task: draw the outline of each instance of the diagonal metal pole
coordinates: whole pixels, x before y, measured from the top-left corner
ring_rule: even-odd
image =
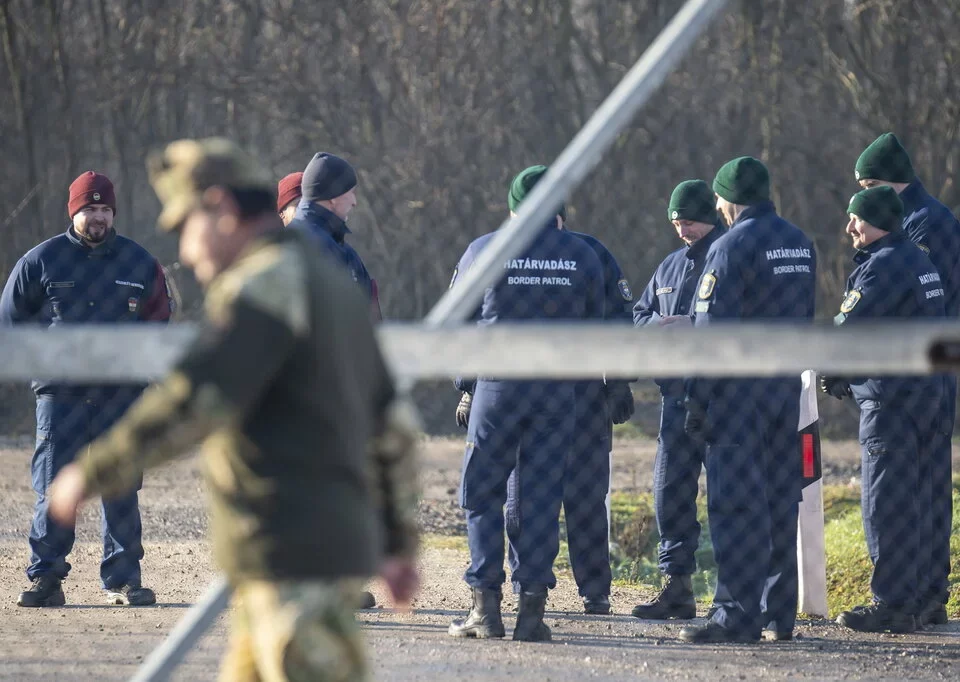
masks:
[[[521,206],[516,218],[504,222],[498,232],[474,263],[473,267],[446,292],[424,319],[424,326],[434,327],[465,320],[482,300],[484,289],[497,283],[502,273],[499,264],[520,254],[535,238],[538,228],[546,223],[569,194],[599,162],[603,155],[689,49],[713,18],[726,5],[726,0],[688,0],[564,150]],[[132,682],[160,682],[167,679],[189,650],[226,606],[229,595],[229,585],[221,578],[210,587],[204,600],[195,605],[164,643],[150,654]],[[404,378],[398,387],[402,393],[408,393],[414,382]]]

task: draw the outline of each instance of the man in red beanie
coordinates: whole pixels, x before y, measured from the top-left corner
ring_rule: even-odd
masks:
[[[0,324],[38,324],[166,322],[171,317],[172,303],[163,269],[155,257],[133,241],[117,234],[113,227],[116,210],[114,186],[106,176],[88,170],[70,185],[67,206],[71,224],[65,232],[36,246],[17,262],[0,297]],[[143,385],[79,385],[34,380],[33,388],[36,395],[37,442],[32,464],[33,486],[37,497],[29,537],[31,560],[26,574],[33,584],[18,597],[18,606],[39,607],[64,605],[66,599],[61,586],[71,567],[66,559],[74,544],[74,528],[58,524],[48,516],[47,489],[55,475],[90,442],[110,428],[140,395]],[[137,492],[102,503],[104,549],[100,573],[108,604],[148,605],[155,603],[155,594],[141,584],[140,562],[143,556]]]
[[[287,175],[279,181],[278,188],[277,210],[284,226],[287,226],[294,218],[298,204],[302,195],[301,184],[303,172],[295,172]]]

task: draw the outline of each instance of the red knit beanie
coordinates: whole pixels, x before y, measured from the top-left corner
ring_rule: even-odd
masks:
[[[278,189],[277,211],[280,212],[291,202],[298,199],[302,196],[301,183],[304,172],[295,172],[289,174],[279,181]]]
[[[104,204],[111,208],[115,216],[117,211],[115,194],[112,182],[104,175],[91,171],[87,171],[79,176],[69,187],[68,212],[70,219],[87,206],[94,204]]]

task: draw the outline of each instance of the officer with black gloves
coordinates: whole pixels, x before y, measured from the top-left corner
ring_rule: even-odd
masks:
[[[472,591],[473,607],[467,616],[450,624],[449,634],[456,637],[504,637],[501,613],[505,529],[510,540],[512,581],[519,598],[519,610],[513,640],[544,641],[551,639],[550,629],[543,620],[547,593],[557,583],[552,566],[559,549],[559,516],[564,494],[564,466],[575,438],[576,382],[537,380],[505,380],[494,377],[477,378],[471,406],[458,409],[458,422],[469,412],[467,443],[459,501],[465,510],[471,563],[464,577]],[[563,230],[559,215],[544,225],[531,245],[518,257],[504,262],[501,282],[486,290],[483,302],[474,317],[481,326],[500,322],[600,320],[604,317],[603,267],[595,252],[582,239]],[[454,273],[454,279],[466,271],[493,236],[491,232],[469,245]],[[506,521],[503,508],[508,502],[508,483],[513,494]],[[457,386],[463,391],[475,383],[458,378]],[[530,183],[532,179],[528,168],[517,181]]]
[[[904,207],[903,233],[927,254],[941,276],[947,316],[953,318],[960,316],[960,222],[945,205],[929,194],[915,173],[909,155],[893,133],[884,133],[866,148],[856,162],[855,177],[863,188],[885,185],[892,187],[899,195]],[[952,438],[957,407],[957,381],[955,375],[944,376],[945,390],[935,436],[937,443],[932,458],[921,462],[921,466],[930,468],[933,482],[934,540],[930,546],[920,548],[926,555],[924,562],[928,567],[919,577],[922,604],[917,620],[918,627],[929,624],[943,624],[947,622],[946,604],[949,596],[951,562],[950,553],[953,501],[952,468]]]
[[[704,460],[705,445],[694,441],[685,433],[684,381],[679,379],[656,379],[662,395],[662,408],[654,477],[654,504],[659,534],[659,568],[665,576],[664,588],[653,600],[636,606],[632,612],[633,616],[646,619],[692,619],[697,613],[691,577],[695,569],[695,556],[701,528],[697,518],[698,481]],[[685,246],[669,254],[658,267],[633,310],[634,325],[638,327],[651,326],[690,325],[695,292],[710,246],[727,231],[716,211],[714,193],[703,180],[686,180],[677,186],[670,197],[667,216]]]
[[[713,614],[705,625],[683,627],[679,637],[688,642],[756,641],[763,635],[780,640],[792,638],[798,600],[797,528],[802,479],[800,440],[798,430],[801,382],[799,376],[761,379],[688,380],[686,388],[687,419],[684,427],[689,437],[706,443],[708,513],[718,572]],[[740,157],[722,166],[713,183],[718,209],[731,227],[709,249],[694,305],[696,327],[738,321],[809,321],[814,317],[816,258],[812,243],[802,231],[779,216],[769,197],[769,176],[766,167],[754,157]]]
[[[628,381],[623,380],[577,381],[575,433],[566,467],[563,502],[571,567],[587,614],[608,614],[612,611],[609,600],[612,578],[609,554],[609,535],[606,499],[609,489],[613,425],[628,422],[634,411],[634,398]],[[569,231],[589,244],[600,259],[604,274],[605,319],[626,324],[631,318],[632,291],[616,259],[600,241],[591,235]],[[511,186],[508,198],[509,209],[513,212],[548,169],[541,165],[531,167],[519,174]],[[464,391],[456,412],[458,425],[466,429],[470,411],[472,387],[463,384]],[[516,518],[512,510],[516,503],[513,495],[508,493],[508,518]],[[559,215],[566,230],[566,210],[561,206]],[[510,492],[515,490],[511,480]]]
[[[867,544],[874,568],[871,583],[873,603],[840,613],[837,623],[854,630],[868,632],[912,632],[917,628],[916,619],[926,602],[921,579],[930,573],[928,548],[936,541],[934,526],[933,482],[931,469],[921,464],[934,456],[936,424],[945,384],[941,376],[881,377],[827,378],[820,380],[823,391],[837,398],[853,395],[861,411],[859,437],[862,449],[862,515]],[[847,290],[834,324],[845,325],[873,319],[933,319],[945,317],[945,293],[940,275],[926,254],[907,238],[902,229],[903,204],[893,187],[879,186],[861,191],[852,198],[848,210],[850,218],[846,230],[858,250],[854,260],[858,265],[847,281]]]

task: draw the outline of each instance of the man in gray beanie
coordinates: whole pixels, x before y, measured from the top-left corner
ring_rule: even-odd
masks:
[[[304,170],[301,185],[302,196],[293,221],[288,225],[288,229],[296,229],[310,234],[321,247],[345,266],[355,282],[359,284],[371,301],[371,314],[376,321],[381,319],[376,283],[372,279],[358,253],[344,240],[350,231],[346,223],[348,215],[357,204],[356,191],[358,181],[356,171],[345,159],[327,152],[317,152]]]

